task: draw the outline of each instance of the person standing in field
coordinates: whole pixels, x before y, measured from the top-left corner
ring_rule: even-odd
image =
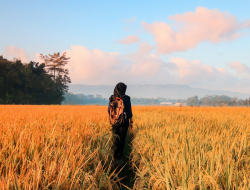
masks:
[[[116,162],[122,162],[122,160],[121,160],[124,147],[125,143],[126,136],[129,126],[132,130],[133,124],[131,104],[130,97],[125,94],[127,87],[124,83],[120,82],[115,86],[113,95],[109,98],[109,104],[108,109],[110,122],[112,126],[112,130],[115,135],[116,135],[114,145],[114,158]]]

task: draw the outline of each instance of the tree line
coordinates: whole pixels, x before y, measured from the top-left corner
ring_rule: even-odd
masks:
[[[158,105],[162,102],[171,102],[173,106],[177,103],[184,104],[185,102],[187,106],[249,106],[250,100],[250,98],[245,100],[240,99],[239,101],[237,97],[232,98],[228,96],[224,95],[218,96],[220,95],[208,95],[199,99],[198,96],[194,96],[186,99],[173,99],[158,97],[160,98],[140,98],[132,97],[130,102],[134,105]],[[67,104],[76,105],[86,105],[93,104],[104,105],[108,105],[109,100],[106,98],[104,98],[100,95],[94,95],[74,94],[69,92],[64,94],[64,96],[65,100],[61,103],[65,105]]]
[[[65,94],[64,92],[64,101],[61,103],[64,105],[88,105],[92,104],[99,105],[108,105],[109,100],[105,98],[104,98],[100,95],[90,95],[78,94],[74,94],[70,92],[66,92]]]
[[[70,92],[66,92],[64,95],[64,101],[61,103],[64,105],[87,105],[91,104],[100,105],[108,105],[109,101],[109,99],[105,98],[98,94],[94,95],[87,94],[89,95],[81,94],[74,94]],[[135,97],[131,98],[131,103],[134,105],[153,105],[160,104],[160,102],[167,101],[176,101],[176,100],[160,98],[138,98]]]
[[[241,99],[240,100],[236,97],[231,98],[231,97],[224,95],[218,96],[220,95],[208,95],[199,99],[198,96],[191,97],[186,100],[187,105],[192,106],[201,106],[199,105],[208,106],[249,106],[250,100],[250,98],[245,100]]]
[[[60,53],[55,53],[51,55],[40,55],[44,63],[40,63],[32,61],[28,63],[22,63],[21,60],[16,59],[12,60],[8,60],[0,56],[0,104],[54,104],[61,104],[64,98],[63,95],[68,89],[67,84],[71,82],[68,76],[69,72],[64,67],[67,63],[69,58],[67,58],[65,52],[62,56]]]

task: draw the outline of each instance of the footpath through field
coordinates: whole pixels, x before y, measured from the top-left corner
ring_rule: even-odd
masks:
[[[121,184],[123,184],[121,188],[122,190],[133,189],[134,182],[135,176],[135,172],[132,167],[131,165],[130,156],[132,148],[133,134],[128,132],[126,139],[124,150],[123,154],[122,159],[124,162],[124,163],[118,166],[117,171],[121,171],[119,174],[119,178],[122,179],[121,182]]]

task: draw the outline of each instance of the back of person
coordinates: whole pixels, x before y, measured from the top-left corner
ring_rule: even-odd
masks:
[[[123,125],[129,127],[129,118],[133,117],[132,116],[131,106],[130,97],[126,95],[125,95],[121,98],[117,97],[113,95],[112,94],[109,100],[110,100],[109,108],[110,120],[111,125],[115,126],[119,126]],[[117,110],[114,109],[115,105],[113,105],[113,103],[120,104],[115,102],[120,102],[118,101],[122,102],[121,108],[117,108]],[[120,117],[119,116],[118,114],[122,114],[122,118],[123,117],[121,122],[118,120],[121,118],[117,118],[118,121],[116,125],[114,120],[115,120],[114,116]],[[113,115],[113,112],[117,112],[115,113]],[[111,107],[113,108],[111,111]]]
[[[125,142],[127,131],[130,125],[131,129],[133,126],[132,113],[130,97],[125,94],[127,87],[124,83],[118,83],[115,87],[113,95],[110,96],[108,110],[110,118],[110,122],[112,126],[112,130],[115,135],[116,135],[116,139],[114,145],[114,156],[115,160],[121,160]],[[123,120],[121,123],[119,117],[120,115],[122,114]],[[114,120],[117,119],[117,121]],[[118,105],[113,105],[116,104]],[[122,112],[121,111],[122,108]]]

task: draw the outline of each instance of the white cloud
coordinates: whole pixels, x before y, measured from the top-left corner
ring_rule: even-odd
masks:
[[[226,64],[231,68],[231,69],[236,70],[238,74],[249,73],[250,73],[250,67],[244,64],[243,65],[240,61],[236,61],[234,62]]]
[[[172,20],[176,24],[177,28],[176,30],[171,26],[163,22],[155,22],[152,24],[142,21],[141,23],[145,30],[153,34],[155,40],[158,48],[157,51],[159,53],[167,54],[175,52],[185,51],[189,49],[194,48],[201,42],[205,41],[209,41],[215,43],[222,41],[228,41],[237,39],[241,34],[242,30],[250,28],[250,20],[239,22],[235,16],[231,15],[227,12],[221,12],[217,9],[210,10],[204,7],[197,7],[195,12],[187,12],[183,14],[177,14],[173,16],[169,16],[169,19]]]
[[[133,44],[139,42],[140,42],[140,38],[138,36],[132,35],[128,35],[130,36],[126,36],[125,38],[119,40],[120,43],[127,45]]]
[[[178,79],[180,83],[185,84],[195,84],[195,85],[203,83],[203,84],[210,83],[214,83],[217,81],[221,81],[226,79],[229,75],[226,70],[227,69],[219,68],[215,68],[209,65],[205,65],[200,62],[200,60],[198,60],[190,61],[182,58],[176,57],[172,57],[170,61],[170,62],[174,63],[176,67],[172,69],[178,73]]]
[[[153,55],[144,55],[140,53],[131,54],[126,56],[123,56],[116,52],[112,53],[103,52],[97,49],[90,50],[82,46],[72,46],[71,50],[67,50],[65,51],[68,57],[70,57],[69,63],[67,66],[70,72],[70,76],[73,83],[92,84],[112,84],[118,81],[125,81],[128,83],[138,83],[147,81],[148,83],[152,79],[161,68],[162,62],[163,62],[160,58]]]
[[[11,59],[15,58],[21,60],[23,62],[27,62],[31,61],[29,59],[29,57],[25,50],[21,48],[19,48],[15,46],[5,46],[4,52],[3,55],[4,57],[11,60]]]
[[[155,47],[151,45],[146,41],[144,44],[143,41],[140,45],[140,47],[139,52],[143,53],[147,53],[151,52],[154,48]]]

